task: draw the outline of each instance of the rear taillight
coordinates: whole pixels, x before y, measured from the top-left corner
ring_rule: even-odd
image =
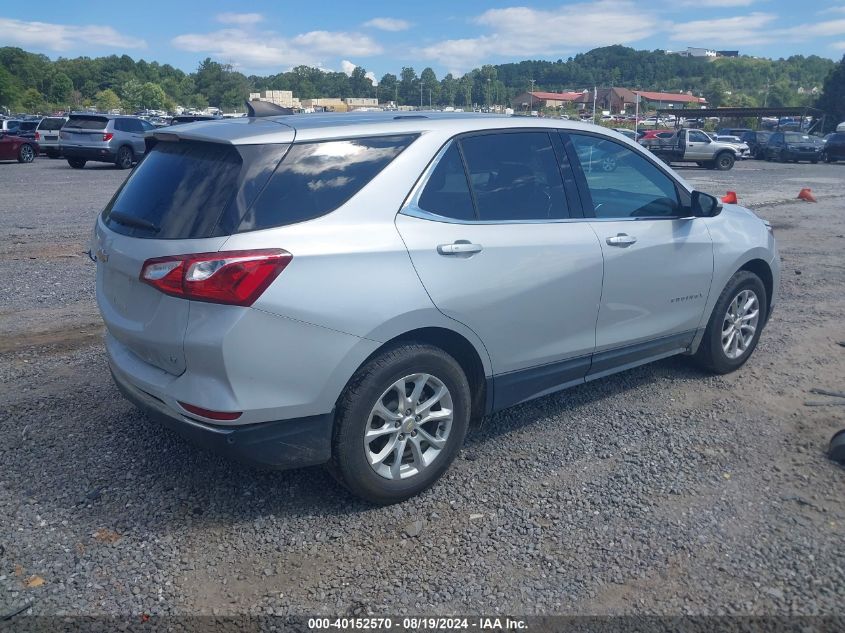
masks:
[[[40,133],[36,131],[35,134],[34,140],[36,141],[40,141]]]
[[[242,306],[251,306],[292,260],[292,255],[281,249],[218,252],[162,257],[147,260],[141,269],[140,280],[166,294],[191,300]]]
[[[110,141],[113,137],[113,133],[104,133],[102,137],[102,140],[108,142],[106,141]]]

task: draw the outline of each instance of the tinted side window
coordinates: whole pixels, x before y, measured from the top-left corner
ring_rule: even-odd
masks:
[[[434,214],[450,218],[462,220],[475,220],[474,207],[461,157],[456,143],[452,143],[448,149],[443,155],[432,172],[420,196],[418,203],[419,208]]]
[[[691,142],[697,142],[706,143],[710,140],[707,135],[702,132],[698,131],[692,131],[688,133],[688,140]]]
[[[127,122],[125,119],[114,119],[114,127],[115,131],[128,132],[129,130]]]
[[[586,179],[591,196],[596,218],[670,217],[679,215],[681,208],[674,182],[654,164],[634,150],[613,141],[599,137],[576,134],[569,134]]]
[[[367,184],[415,139],[417,135],[403,135],[293,144],[254,204],[244,216],[238,230],[240,232],[286,225],[311,219],[327,214],[341,206]]]
[[[479,220],[484,221],[552,219],[569,216],[559,167],[548,132],[533,132],[503,133],[467,137],[460,140],[477,206]]]

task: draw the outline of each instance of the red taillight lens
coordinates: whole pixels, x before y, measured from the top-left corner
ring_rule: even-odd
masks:
[[[225,421],[230,421],[238,419],[242,414],[242,412],[225,412],[210,410],[179,401],[178,404],[187,411],[194,414],[211,419]]]
[[[113,137],[113,133],[104,133],[102,139],[104,141],[110,141]]]
[[[141,269],[140,280],[166,294],[191,300],[242,306],[251,306],[292,260],[292,255],[281,249],[231,251],[162,257],[147,260]]]
[[[34,140],[36,141],[40,141],[40,133],[36,131],[35,134]]]

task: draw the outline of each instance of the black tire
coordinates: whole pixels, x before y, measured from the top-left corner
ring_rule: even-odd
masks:
[[[37,153],[32,145],[25,143],[20,146],[17,159],[19,163],[32,163],[34,160]]]
[[[336,479],[356,495],[376,504],[390,504],[400,502],[420,493],[435,483],[451,464],[462,446],[471,415],[471,400],[469,383],[462,369],[456,360],[439,348],[427,344],[409,343],[385,351],[368,362],[355,373],[338,401],[332,445],[332,459],[328,468]],[[403,479],[389,479],[378,474],[370,464],[365,453],[364,436],[372,410],[376,403],[394,383],[402,378],[417,373],[427,373],[437,378],[447,388],[452,399],[452,425],[445,444],[441,451],[423,471]]]
[[[811,164],[818,164],[819,161],[817,160],[810,160]]]
[[[720,171],[727,171],[732,169],[735,163],[735,157],[732,153],[728,152],[723,152],[716,156],[715,163],[715,167]]]
[[[717,374],[725,374],[736,370],[746,362],[755,349],[767,319],[768,300],[764,284],[758,276],[748,271],[740,270],[730,279],[719,297],[712,312],[700,345],[693,357],[694,363],[704,370]],[[728,309],[732,301],[744,290],[751,290],[756,294],[759,308],[757,326],[751,341],[745,350],[738,358],[732,359],[725,352],[722,346],[722,331]]]
[[[134,160],[132,149],[127,146],[121,146],[118,151],[115,160],[115,164],[118,169],[130,169]]]
[[[58,159],[60,156],[60,152],[59,152],[55,150],[48,150],[47,149],[46,154],[50,159]]]
[[[75,169],[83,169],[87,161],[85,159],[75,158],[70,158],[66,160],[70,166]]]
[[[785,152],[782,149],[779,154],[778,161],[782,163],[784,163],[788,162]]]

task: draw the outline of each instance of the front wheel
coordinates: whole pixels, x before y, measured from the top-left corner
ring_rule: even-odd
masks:
[[[710,318],[699,348],[693,358],[695,363],[705,370],[718,374],[729,373],[741,367],[748,359],[756,347],[767,316],[767,296],[765,287],[759,277],[748,271],[738,271],[729,281],[717,301]]]
[[[338,402],[330,468],[333,475],[353,493],[373,503],[390,504],[405,500],[427,489],[445,472],[462,446],[470,418],[470,389],[466,376],[457,361],[441,349],[429,345],[411,343],[387,351],[373,359],[356,372]]]
[[[78,158],[68,158],[67,161],[70,167],[76,169],[83,169],[86,163],[86,160]]]
[[[718,170],[722,171],[726,171],[732,169],[735,163],[735,156],[727,152],[725,152],[717,156],[715,163]]]
[[[19,163],[30,163],[34,161],[35,155],[35,150],[30,144],[24,144],[20,147],[17,159]]]

